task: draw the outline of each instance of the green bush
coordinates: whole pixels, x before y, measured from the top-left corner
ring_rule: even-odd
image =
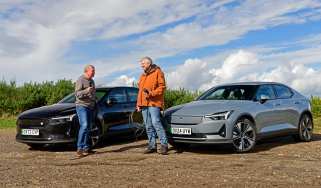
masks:
[[[70,80],[60,80],[56,82],[49,82],[37,83],[29,82],[31,83],[26,83],[22,86],[17,87],[15,82],[6,83],[5,81],[0,81],[0,116],[16,115],[21,112],[29,109],[45,105],[49,105],[57,102],[65,96],[70,93],[74,90],[74,83]]]
[[[312,96],[311,98],[312,110],[314,116],[317,117],[321,117],[321,98],[319,97]]]
[[[169,89],[168,91],[167,89],[164,96],[165,100],[165,109],[166,109],[173,106],[189,102],[193,101],[193,100],[201,93],[197,91],[195,92],[189,91],[184,89],[174,90]]]

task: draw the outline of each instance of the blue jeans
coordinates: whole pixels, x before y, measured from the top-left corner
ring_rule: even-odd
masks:
[[[161,121],[160,112],[160,108],[158,107],[143,107],[142,109],[142,113],[144,121],[145,127],[146,125],[146,130],[148,138],[149,144],[148,143],[150,149],[156,149],[156,134],[157,134],[160,140],[160,143],[165,146],[169,145],[168,144],[168,142],[164,128]]]
[[[86,150],[90,148],[89,141],[91,127],[93,115],[93,110],[87,107],[79,105],[76,105],[76,110],[79,121],[79,125],[80,125],[79,129],[77,145],[77,149],[80,150]]]

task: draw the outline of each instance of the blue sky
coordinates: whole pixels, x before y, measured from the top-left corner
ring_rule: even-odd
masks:
[[[47,80],[70,79],[75,80],[82,72],[83,67],[87,64],[92,64],[96,67],[97,73],[95,78],[97,85],[129,85],[133,82],[137,81],[141,72],[138,61],[142,56],[151,56],[158,65],[164,70],[169,88],[206,89],[220,83],[244,81],[275,81],[287,84],[307,95],[321,95],[321,34],[321,0],[255,0],[248,0],[236,1],[232,0],[210,1],[193,0],[157,1],[150,1],[138,0],[134,2],[129,0],[111,1],[62,0],[58,1],[20,0],[1,0],[0,5],[0,59],[3,69],[0,76],[6,80],[16,80],[19,85],[30,81],[41,82]]]

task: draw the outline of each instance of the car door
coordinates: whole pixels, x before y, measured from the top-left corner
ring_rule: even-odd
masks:
[[[290,129],[296,130],[299,117],[300,114],[298,112],[297,105],[295,105],[299,102],[297,100],[293,98],[293,93],[290,88],[280,84],[274,84],[273,87],[275,91],[277,99],[279,102],[278,110],[280,115],[280,124],[282,124],[283,129],[287,129],[292,130]]]
[[[264,85],[260,85],[258,89],[257,90],[255,97],[257,102],[256,107],[256,118],[255,116],[257,128],[258,133],[263,134],[267,134],[275,130],[275,126],[277,125],[280,120],[280,118],[277,111],[275,110],[277,105],[278,105],[278,101],[276,99],[275,93],[272,86],[268,84]],[[265,98],[267,100],[262,101],[261,98]]]
[[[140,124],[140,126],[143,122],[143,120],[141,112],[136,112],[136,105],[138,93],[138,88],[131,87],[127,87],[129,88],[126,88],[128,100],[128,102],[125,108],[126,108],[126,112],[127,112],[130,119],[130,124],[133,124],[133,126]]]
[[[128,128],[129,119],[124,107],[126,105],[127,101],[127,97],[126,92],[124,88],[120,88],[116,87],[118,88],[112,88],[104,99],[103,103],[104,103],[105,106],[103,114],[103,123],[107,130],[107,134],[110,135],[117,134],[121,134],[125,129],[126,131],[126,125]]]

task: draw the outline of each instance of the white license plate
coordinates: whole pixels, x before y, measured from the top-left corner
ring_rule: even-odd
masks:
[[[191,132],[191,128],[171,128],[171,130],[172,134],[185,135],[191,135],[192,131]]]
[[[22,129],[21,132],[22,135],[29,135],[38,136],[39,134],[39,129]]]

